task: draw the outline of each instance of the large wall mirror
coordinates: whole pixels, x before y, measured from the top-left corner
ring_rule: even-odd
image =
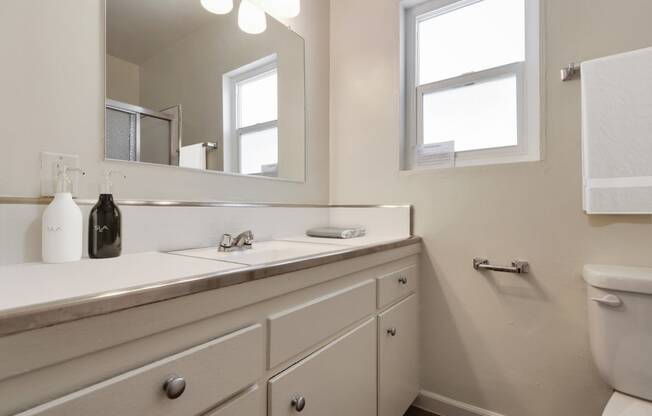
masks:
[[[263,33],[252,35],[239,29],[237,12],[221,15],[211,13],[202,7],[200,0],[106,0],[106,120],[105,159],[168,165],[188,168],[303,181],[305,176],[305,81],[304,40],[271,16],[266,16],[267,28]]]

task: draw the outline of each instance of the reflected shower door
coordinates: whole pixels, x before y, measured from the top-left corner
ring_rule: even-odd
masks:
[[[112,100],[107,100],[106,109],[106,159],[112,159],[171,165],[178,166],[179,156],[181,116],[180,105],[161,111],[156,111]]]

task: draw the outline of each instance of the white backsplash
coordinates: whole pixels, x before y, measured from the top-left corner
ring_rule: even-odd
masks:
[[[346,227],[360,225],[366,227],[368,236],[382,238],[382,237],[407,236],[411,235],[411,222],[410,207],[331,207],[329,210],[329,225],[334,226]]]
[[[366,226],[369,235],[380,237],[395,238],[410,236],[410,207],[319,207],[307,206],[285,207],[263,206],[172,207],[156,206],[121,206],[123,221],[123,254],[152,251],[169,251],[193,248],[216,246],[224,233],[238,233],[247,229],[253,230],[256,240],[262,241],[304,235],[308,228],[330,225],[339,226]],[[47,206],[34,204],[0,204],[0,265],[41,261],[41,216]],[[87,257],[87,223],[91,206],[85,204],[81,207],[84,218],[84,257]]]

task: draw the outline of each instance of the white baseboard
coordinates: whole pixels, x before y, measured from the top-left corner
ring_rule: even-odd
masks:
[[[413,404],[414,406],[440,416],[504,416],[504,415],[475,406],[452,399],[429,391],[421,390],[416,400]]]

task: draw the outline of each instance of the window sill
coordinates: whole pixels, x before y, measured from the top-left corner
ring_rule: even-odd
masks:
[[[400,169],[399,172],[399,176],[407,176],[418,175],[424,173],[430,173],[440,171],[450,172],[460,168],[488,166],[502,165],[520,163],[539,162],[543,159],[538,155],[518,155],[518,156],[478,159],[456,160],[454,167],[432,167]]]

